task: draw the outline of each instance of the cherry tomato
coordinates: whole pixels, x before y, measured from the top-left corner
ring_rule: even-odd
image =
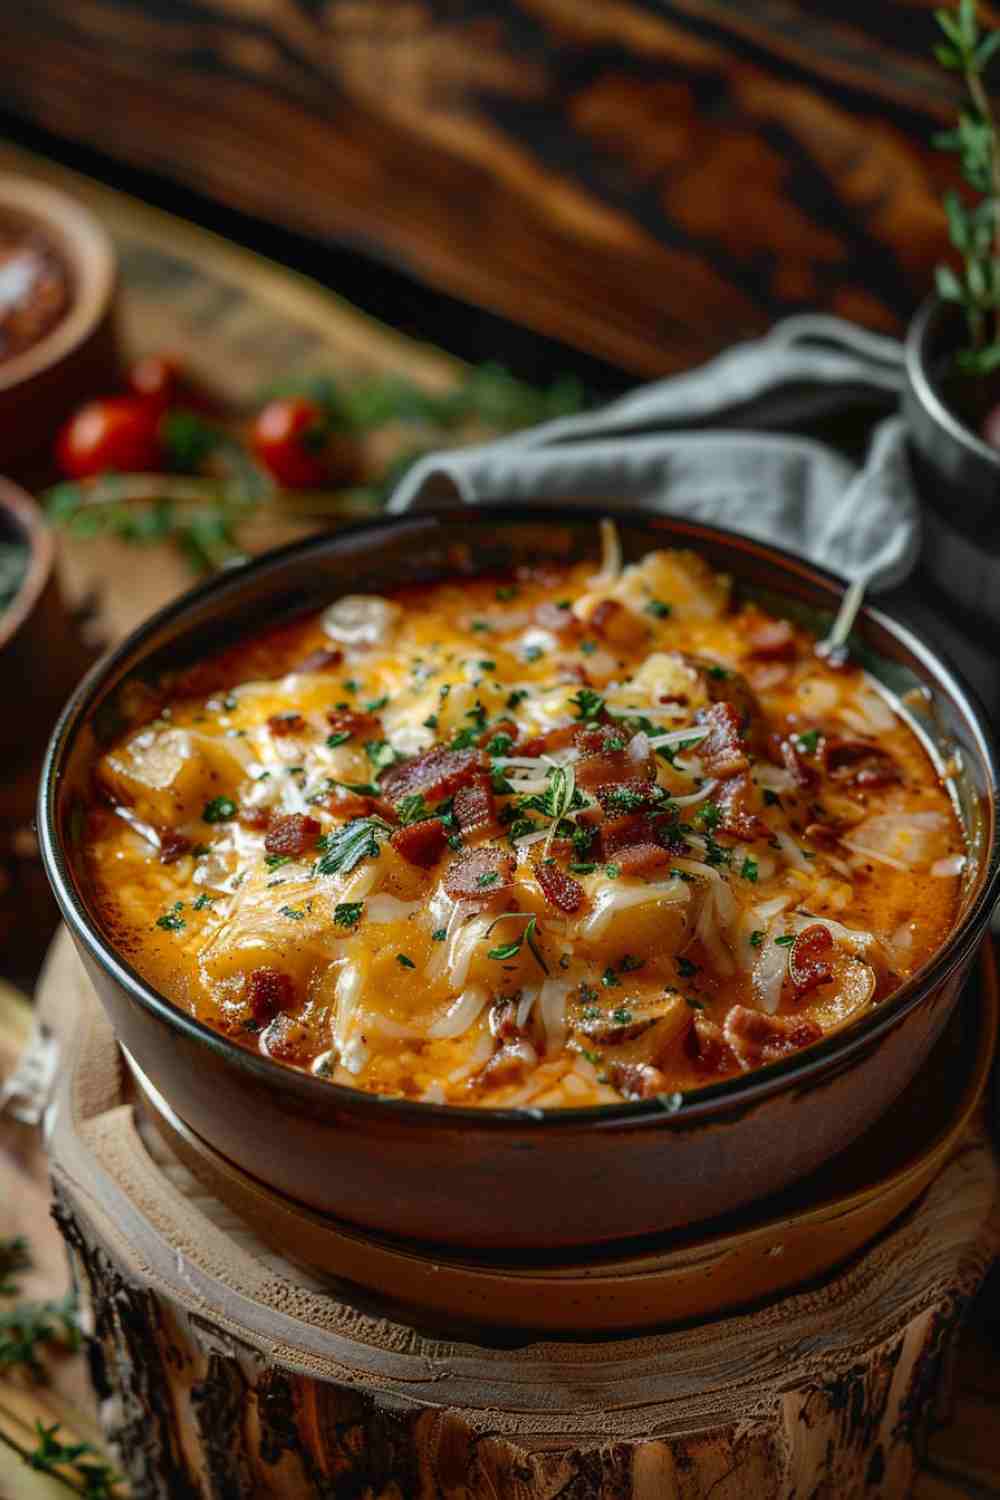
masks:
[[[163,410],[175,402],[181,381],[181,369],[179,361],[168,355],[148,355],[138,360],[129,371],[127,379],[128,388],[133,395],[155,403]]]
[[[57,457],[61,470],[71,478],[85,478],[110,470],[120,472],[155,471],[161,464],[161,451],[158,430],[161,412],[155,405],[134,397],[117,397],[88,403],[71,416],[60,432],[57,442]]]
[[[262,409],[253,422],[251,444],[257,458],[284,487],[291,488],[311,488],[324,484],[330,476],[330,466],[326,451],[330,441],[330,426],[328,416],[321,405],[304,397],[274,399]]]

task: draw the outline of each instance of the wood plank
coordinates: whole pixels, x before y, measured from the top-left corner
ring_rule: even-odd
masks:
[[[926,144],[951,107],[952,85],[928,57],[934,28],[928,5],[908,0],[873,21],[871,6],[825,7],[803,0],[509,0],[456,7],[447,0],[349,0],[319,8],[303,0],[197,0],[181,9],[164,0],[138,7],[127,0],[39,0],[11,15],[5,37],[11,107],[46,127],[317,239],[362,244],[453,293],[641,373],[655,374],[685,366],[788,311],[816,304],[880,327],[899,327],[925,288],[944,239],[938,192],[952,168]],[[119,101],[115,110],[94,110],[95,90]]]

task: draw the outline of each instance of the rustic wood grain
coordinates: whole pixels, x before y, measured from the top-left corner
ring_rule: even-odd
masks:
[[[819,0],[424,0],[194,0],[35,0],[4,17],[7,106],[57,132],[201,190],[228,204],[322,239],[358,244],[407,265],[433,284],[638,372],[659,373],[685,366],[790,310],[817,305],[879,327],[899,328],[924,290],[944,237],[937,195],[951,167],[926,144],[952,108],[951,82],[929,58],[934,32],[929,0],[830,6]]]

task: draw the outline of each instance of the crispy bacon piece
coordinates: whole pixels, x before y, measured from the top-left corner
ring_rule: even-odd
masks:
[[[439,746],[387,769],[381,776],[380,784],[389,802],[397,803],[407,796],[420,794],[429,802],[438,802],[450,796],[476,779],[478,774],[488,769],[487,757],[478,749],[455,750]]]
[[[390,838],[391,845],[407,862],[422,868],[429,868],[437,862],[446,847],[447,831],[439,818],[430,818],[397,829]]]
[[[722,1028],[699,1011],[694,1016],[691,1028],[685,1040],[686,1049],[700,1070],[707,1073],[721,1073],[730,1071],[736,1064],[736,1059],[725,1038]]]
[[[749,770],[749,761],[742,735],[739,713],[731,702],[718,702],[698,714],[698,721],[708,728],[708,734],[698,745],[695,752],[701,760],[707,774],[718,781],[741,774]]]
[[[333,731],[339,733],[345,732],[359,737],[370,736],[381,733],[381,722],[377,716],[369,713],[347,709],[333,709],[326,714],[327,721]]]
[[[296,813],[279,816],[272,821],[265,838],[264,846],[268,854],[275,855],[298,856],[304,853],[317,839],[321,831],[321,825],[316,819],[308,815]]]
[[[275,737],[285,737],[301,732],[305,726],[305,721],[301,714],[294,712],[288,712],[271,715],[267,721],[267,726],[271,735]]]
[[[538,626],[558,636],[567,637],[576,637],[583,633],[582,624],[570,608],[561,608],[555,601],[543,601],[535,607],[533,617]]]
[[[500,996],[492,1003],[489,1013],[489,1024],[492,1035],[502,1043],[522,1037],[523,1033],[517,1022],[517,1001],[509,996]]]
[[[585,899],[585,893],[581,884],[555,863],[550,864],[540,860],[535,864],[535,873],[540,887],[547,902],[557,910],[566,914],[574,914],[579,910]]]
[[[657,1068],[651,1064],[612,1062],[608,1069],[608,1077],[613,1086],[626,1098],[632,1100],[648,1099],[667,1091],[667,1081],[665,1075]]]
[[[251,972],[247,979],[246,998],[254,1021],[261,1026],[269,1024],[278,1013],[294,1008],[295,994],[293,979],[288,974],[269,967],[262,967]]]
[[[297,666],[296,671],[305,673],[330,671],[340,666],[344,659],[343,651],[335,648],[321,648],[316,649],[307,655]]]
[[[746,733],[759,719],[759,704],[747,680],[741,673],[724,667],[712,659],[695,654],[682,652],[677,654],[687,667],[697,673],[705,695],[711,704],[730,704],[737,710],[741,730]],[[676,701],[688,701],[684,697]]]
[[[891,755],[877,744],[866,740],[830,739],[824,744],[822,758],[824,771],[830,779],[862,789],[886,786],[901,781],[901,772]]]
[[[164,864],[171,864],[192,848],[190,839],[175,830],[169,829],[160,833],[159,840],[159,852],[160,862]]]
[[[746,635],[748,649],[746,654],[755,659],[772,661],[793,659],[798,653],[798,647],[793,626],[786,620],[755,617],[749,625]]]
[[[811,764],[799,747],[795,736],[780,736],[775,734],[769,738],[769,752],[773,760],[782,764],[792,776],[797,786],[803,790],[811,790],[817,786],[820,778],[817,768]]]
[[[460,853],[447,868],[444,878],[445,891],[453,900],[487,905],[506,892],[512,882],[515,869],[515,857],[499,848],[488,845]]]
[[[542,735],[530,738],[518,746],[518,755],[533,757],[540,756],[571,745],[579,727],[576,723],[556,727]]]
[[[718,830],[747,842],[769,837],[771,830],[755,809],[756,791],[749,773],[726,780],[713,799],[721,812]]]
[[[467,785],[459,788],[454,797],[453,812],[459,828],[463,833],[481,833],[496,827],[496,812],[495,799],[490,783],[484,776]]]
[[[820,822],[813,822],[806,825],[804,832],[807,839],[822,850],[833,852],[840,843],[840,831],[843,825]]]
[[[576,766],[576,781],[581,787],[594,788],[613,784],[656,781],[656,758],[652,753],[636,754],[634,748],[638,740],[637,736],[630,738],[617,726],[609,725],[576,730],[575,742],[581,757]]]
[[[614,818],[605,818],[599,823],[600,847],[602,857],[606,859],[621,849],[633,844],[653,841],[650,821],[644,813],[638,812]],[[580,814],[577,821],[582,822],[584,814]]]
[[[746,1071],[761,1063],[776,1061],[820,1039],[823,1032],[817,1023],[804,1017],[786,1017],[767,1014],[736,1004],[727,1014],[723,1027],[723,1035],[741,1068]]]
[[[655,793],[655,783],[632,777],[623,780],[598,785],[593,788],[594,794],[606,814],[615,815],[636,811],[643,807],[647,807],[659,800]]]
[[[617,850],[614,855],[614,862],[620,869],[623,874],[645,876],[670,863],[670,855],[663,846],[652,842],[644,842],[627,846]]]
[[[826,927],[819,923],[808,926],[798,934],[790,951],[788,967],[789,976],[797,996],[830,982],[834,974],[829,961],[834,945],[832,935]]]
[[[613,723],[593,725],[573,725],[570,742],[579,750],[581,758],[610,753],[619,753],[625,749],[629,737]]]
[[[270,1056],[286,1063],[302,1065],[306,1063],[312,1050],[312,1039],[309,1028],[297,1017],[280,1011],[269,1024],[260,1040],[261,1049]]]
[[[519,1036],[501,1047],[479,1072],[474,1081],[493,1085],[520,1082],[537,1060],[532,1047]]]

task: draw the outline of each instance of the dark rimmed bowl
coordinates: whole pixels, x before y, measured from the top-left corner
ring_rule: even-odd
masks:
[[[130,678],[155,676],[347,591],[371,590],[448,574],[500,569],[518,562],[595,556],[597,519],[608,510],[552,510],[510,505],[383,520],[281,550],[198,588],[155,616],[93,669],[71,700],[52,738],[40,791],[39,830],[46,867],[67,925],[123,1045],[189,1128],[240,1167],[285,1195],[349,1222],[417,1240],[484,1248],[525,1249],[593,1245],[705,1221],[769,1194],[816,1169],[877,1120],[917,1071],[950,1015],[988,922],[1000,880],[994,745],[983,715],[949,667],[899,623],[872,608],[862,611],[854,639],[858,654],[892,691],[919,705],[920,732],[950,767],[972,854],[959,922],[947,945],[886,1003],[817,1045],[776,1065],[704,1088],[685,1097],[568,1111],[480,1110],[382,1098],[339,1087],[245,1051],[159,996],[111,946],[87,900],[78,844],[81,805],[92,760],[119,725],[115,697]],[[773,548],[699,524],[633,514],[618,518],[625,557],[639,557],[652,546],[689,545],[734,577],[740,590],[824,628],[844,591],[841,581]]]

